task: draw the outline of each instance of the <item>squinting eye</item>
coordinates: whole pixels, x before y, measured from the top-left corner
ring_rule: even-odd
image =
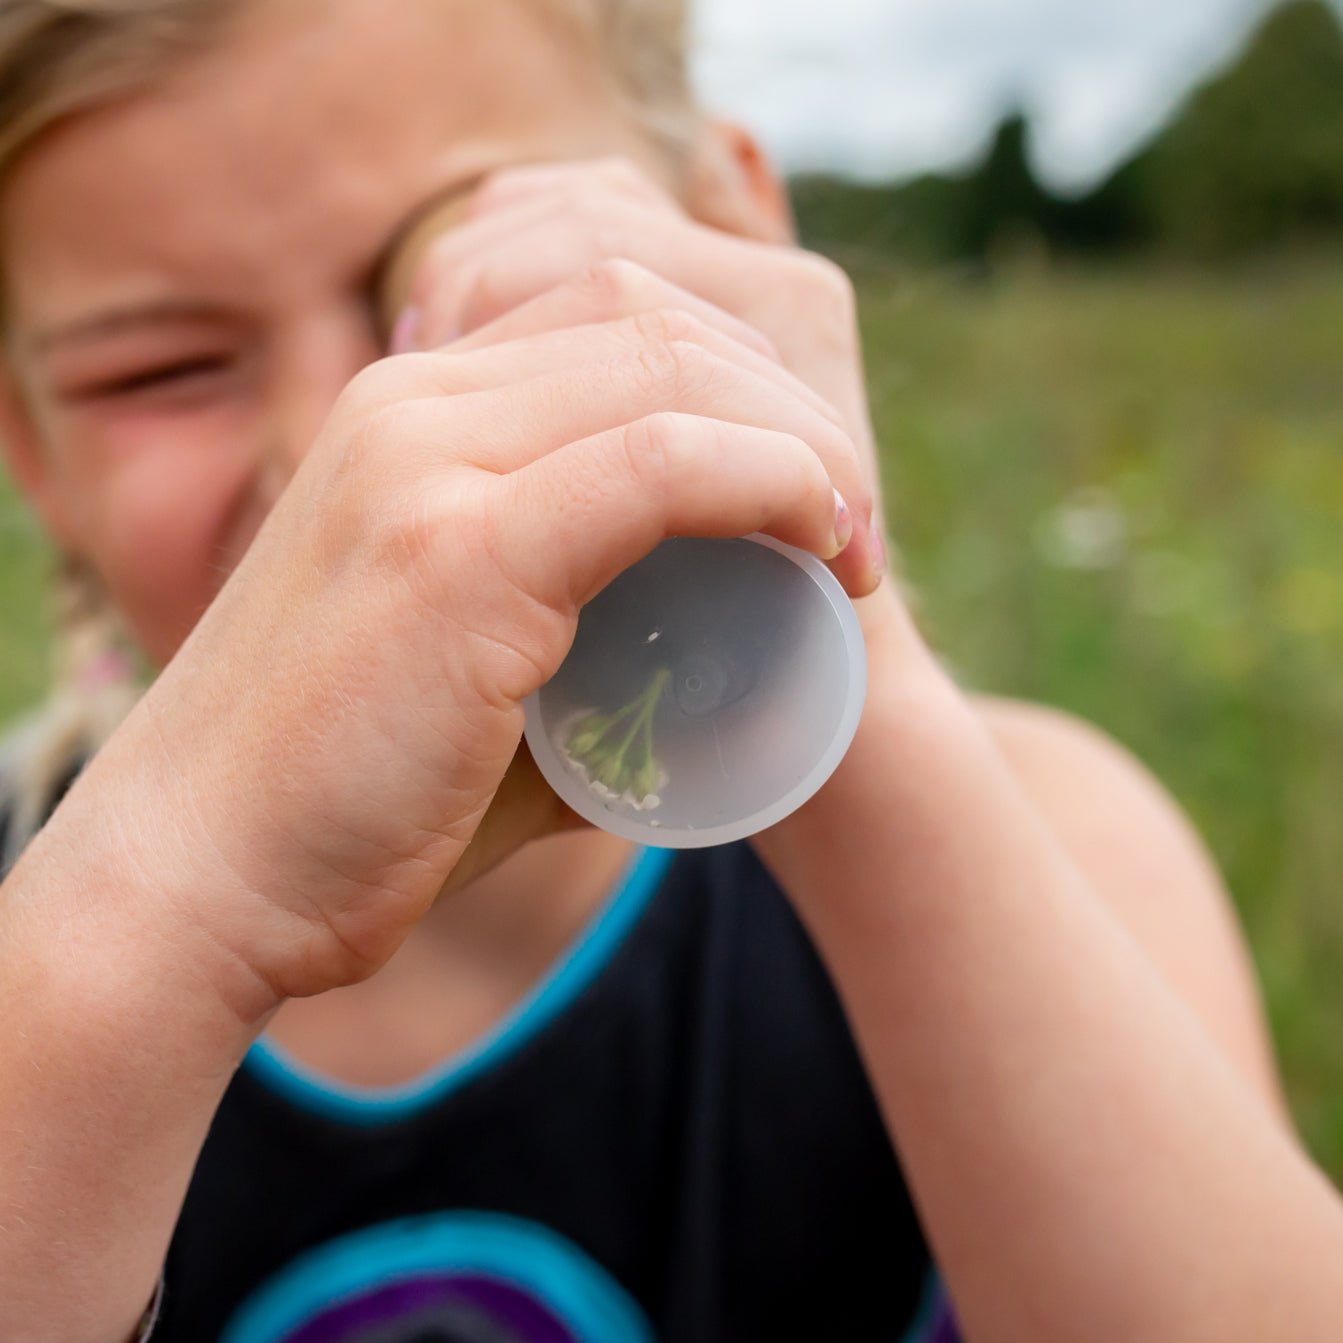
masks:
[[[130,398],[142,394],[165,392],[175,394],[202,390],[202,385],[233,371],[237,361],[229,355],[207,355],[147,368],[94,383],[74,391],[73,399],[81,401]]]

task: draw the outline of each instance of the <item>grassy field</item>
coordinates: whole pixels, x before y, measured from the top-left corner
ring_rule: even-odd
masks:
[[[46,671],[49,634],[49,613],[46,606],[46,581],[50,572],[50,558],[42,544],[37,524],[28,513],[19,508],[3,472],[0,468],[0,724],[16,712],[32,704],[42,691]]]
[[[1343,1176],[1343,346],[1343,268],[1321,267],[1219,280],[1137,273],[1048,277],[1028,270],[981,285],[865,268],[861,284],[875,408],[894,523],[929,634],[972,686],[1057,703],[1103,726],[1149,763],[1193,815],[1230,882],[1253,944],[1294,1106],[1309,1143],[1337,1178]]]
[[[1049,275],[1023,268],[988,283],[896,272],[868,263],[859,266],[878,426],[895,526],[928,631],[971,686],[1058,703],[1104,726],[1150,764],[1192,813],[1228,876],[1252,938],[1296,1112],[1309,1142],[1337,1178],[1343,1171],[1343,643],[1343,266],[1216,280],[1147,273]],[[0,492],[0,716],[32,701],[42,681],[41,557],[33,529]]]

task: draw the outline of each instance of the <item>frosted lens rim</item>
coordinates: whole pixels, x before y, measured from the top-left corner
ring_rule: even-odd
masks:
[[[732,843],[759,833],[784,820],[813,797],[835,772],[851,745],[861,720],[867,692],[866,648],[856,610],[841,584],[818,558],[760,533],[744,538],[775,551],[803,570],[819,589],[830,608],[845,647],[847,670],[844,705],[830,742],[807,773],[773,804],[732,821],[692,828],[649,825],[628,814],[606,809],[560,757],[544,726],[539,690],[525,700],[525,739],[544,778],[561,799],[579,815],[601,830],[651,847],[693,849]]]

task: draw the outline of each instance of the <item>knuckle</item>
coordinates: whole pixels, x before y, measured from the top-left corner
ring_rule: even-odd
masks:
[[[353,498],[345,501],[345,507],[353,507],[362,514],[362,504],[373,502],[376,490],[370,488],[365,477],[372,476],[376,482],[382,475],[378,464],[386,458],[393,444],[406,437],[406,413],[403,403],[382,401],[359,409],[353,429],[345,435],[339,466],[338,478],[347,481],[357,477],[352,487]]]
[[[338,395],[330,416],[333,422],[353,426],[355,432],[360,432],[370,419],[403,396],[405,383],[403,365],[405,356],[398,359],[384,358],[364,367],[353,376]]]
[[[649,491],[660,492],[670,476],[674,458],[677,453],[684,429],[682,418],[670,412],[658,412],[625,426],[619,436],[619,444],[625,470],[636,485]]]
[[[696,396],[717,382],[722,376],[723,364],[702,346],[690,340],[674,339],[655,339],[640,343],[635,356],[643,377],[653,395],[673,405],[678,405]]]
[[[600,317],[614,318],[623,316],[631,310],[651,279],[651,273],[637,263],[622,257],[608,257],[593,263],[579,278],[577,286],[587,296]]]
[[[727,361],[694,340],[677,338],[667,343],[667,347],[671,354],[676,372],[675,392],[681,397],[694,397],[714,389],[732,389],[742,382],[741,371]]]
[[[842,305],[852,304],[855,296],[855,290],[849,275],[840,265],[829,258],[816,253],[806,252],[799,255],[798,263],[810,283],[833,301]]]
[[[852,327],[856,319],[857,304],[855,287],[847,272],[834,261],[814,253],[801,253],[794,259],[801,281],[820,308],[820,312],[837,326]]]
[[[430,505],[428,495],[391,499],[367,506],[367,542],[371,555],[370,567],[374,572],[391,573],[412,581],[417,589],[422,590],[439,570],[438,551],[445,528],[440,525],[436,509]]]
[[[397,580],[398,586],[435,605],[452,594],[444,587],[450,575],[462,575],[467,558],[462,539],[480,536],[488,521],[475,493],[457,481],[449,492],[439,488],[425,488],[422,481],[417,488],[404,487],[369,493],[358,506],[362,509],[368,570]]]
[[[670,342],[654,340],[642,343],[636,348],[632,360],[636,377],[656,396],[673,397],[679,376],[679,366]]]
[[[703,321],[685,309],[663,306],[636,314],[633,320],[636,332],[641,339],[649,343],[671,344],[678,342],[691,342],[702,346],[707,341],[709,328]]]

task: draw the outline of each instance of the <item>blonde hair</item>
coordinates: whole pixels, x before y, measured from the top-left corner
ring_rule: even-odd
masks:
[[[0,179],[31,143],[58,121],[142,89],[169,61],[208,45],[247,0],[0,0]],[[0,824],[9,813],[8,836],[0,828],[0,876],[42,822],[71,773],[101,745],[139,697],[139,682],[121,621],[95,573],[78,559],[66,558],[57,586],[57,653],[54,689],[45,707],[0,744]],[[699,125],[687,70],[688,25],[686,0],[525,0],[541,19],[575,32],[610,75],[615,97],[657,143],[679,158]]]
[[[700,118],[689,75],[689,21],[687,0],[528,0],[544,15],[557,19],[575,31],[611,74],[626,111],[655,141],[677,157],[685,153],[699,126]]]

